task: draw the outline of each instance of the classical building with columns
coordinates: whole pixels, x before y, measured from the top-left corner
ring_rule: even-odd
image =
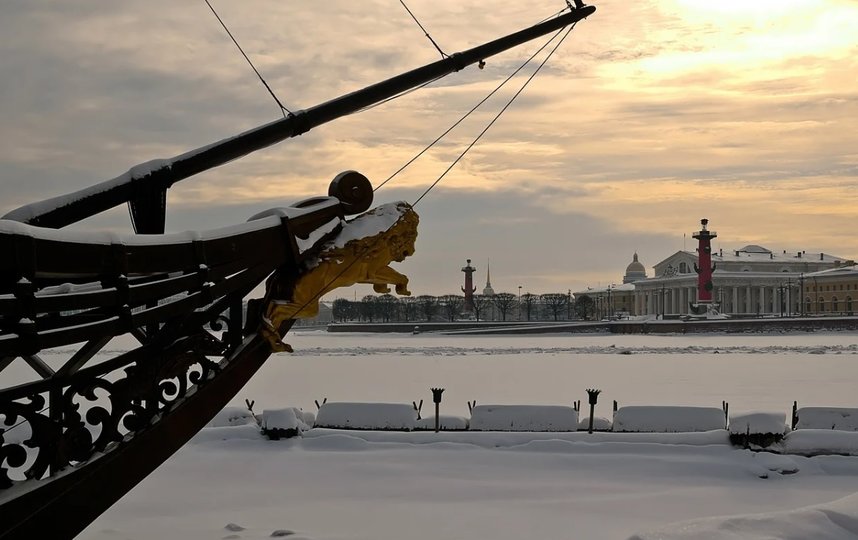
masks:
[[[635,282],[647,279],[646,267],[638,260],[638,254],[634,253],[632,262],[627,267],[621,285],[611,284],[604,287],[589,288],[585,290],[574,292],[576,298],[584,295],[588,296],[594,300],[594,314],[597,319],[624,317],[637,315],[636,309]]]
[[[712,274],[712,300],[720,312],[733,316],[794,315],[805,313],[802,298],[807,296],[810,276],[846,265],[851,262],[827,253],[809,253],[802,251],[777,253],[759,245],[749,245],[740,249],[728,251],[720,250],[711,254],[714,270]],[[691,304],[697,303],[698,277],[695,268],[698,258],[696,253],[682,250],[675,253],[654,266],[655,277],[635,282],[635,313],[641,315],[679,316],[692,313]]]
[[[708,220],[702,219],[702,230],[692,236],[701,240],[696,251],[681,250],[654,265],[654,276],[648,278],[636,252],[627,268],[621,285],[593,288],[575,293],[576,297],[586,295],[593,298],[598,316],[654,316],[674,318],[716,310],[720,313],[735,317],[820,315],[852,315],[858,306],[858,269],[855,262],[825,253],[809,253],[805,251],[776,252],[758,245],[750,245],[734,250],[713,250],[710,239],[717,237],[716,233],[707,229]]]

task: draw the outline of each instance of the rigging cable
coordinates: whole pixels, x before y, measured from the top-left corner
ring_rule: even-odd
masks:
[[[415,207],[449,172],[495,123],[534,78],[545,64],[551,57],[575,27],[574,22],[560,40],[549,53],[536,69],[524,83],[520,89],[514,94],[506,104],[472,142],[428,188],[415,201],[411,206]]]
[[[424,33],[425,35],[441,55],[443,59],[449,56],[445,53],[444,53],[435,41],[430,35],[412,12],[405,3],[404,0],[399,0],[402,5],[411,17]]]
[[[557,37],[562,32],[562,28],[535,52],[503,81],[464,115],[422,150],[386,179],[373,189],[374,192],[378,190],[404,170],[431,148],[481,106],[497,92],[525,67]]]
[[[428,85],[444,77],[445,76],[439,76],[439,77],[415,87],[405,91],[363,108],[350,114],[356,114],[367,111],[374,108],[387,103],[405,95],[423,88]],[[551,19],[559,16],[570,8],[565,8],[550,16],[543,19],[535,24],[540,24],[545,22]],[[537,51],[537,53],[542,51],[554,38],[552,38],[544,45]],[[380,185],[376,187],[374,191],[378,189],[382,185],[393,177],[391,177]],[[524,64],[526,65],[535,55],[535,54]],[[562,29],[554,36],[556,37],[562,30]],[[399,171],[392,176],[395,176]],[[422,154],[422,151],[418,156]],[[448,57],[448,55],[444,55]]]
[[[575,23],[573,23],[560,40],[516,93],[495,117],[477,137],[433,184],[411,205],[412,209],[429,192],[478,141],[498,119],[502,114],[522,92],[568,36],[575,27]],[[309,300],[304,303],[297,311],[301,311],[312,302],[320,300],[324,290],[357,263],[361,256],[365,255],[371,247],[367,246],[361,253],[361,255],[350,262],[339,272],[319,289],[319,291]],[[541,51],[555,39],[564,29],[561,29],[539,49]],[[275,332],[279,333],[279,329],[274,328]]]
[[[204,0],[214,15],[231,39],[258,77],[259,79],[280,108],[285,118],[287,114],[292,115],[292,111],[285,107],[278,98],[265,80],[244,51],[210,2],[209,0]]]

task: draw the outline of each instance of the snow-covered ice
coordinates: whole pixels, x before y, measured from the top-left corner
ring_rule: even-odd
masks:
[[[732,448],[726,429],[696,433],[635,433],[415,431],[395,432],[312,429],[299,438],[269,442],[254,424],[206,429],[81,534],[86,540],[174,538],[184,539],[269,538],[276,531],[295,532],[288,538],[354,540],[521,539],[680,539],[857,538],[858,455],[779,455]],[[733,411],[791,412],[792,405],[848,408],[857,406],[854,389],[858,374],[856,336],[845,333],[762,336],[437,336],[431,335],[371,336],[300,332],[289,336],[299,354],[274,356],[236,397],[235,407],[252,398],[259,408],[312,407],[315,400],[409,404],[414,400],[431,400],[430,387],[446,387],[440,414],[468,417],[467,402],[534,405],[586,403],[585,388],[602,388],[596,414],[610,418],[614,398],[623,406],[671,404],[719,409],[723,399]],[[856,450],[858,432],[800,429],[787,435],[784,450],[829,444],[832,450]],[[224,528],[231,523],[243,528],[235,533]]]

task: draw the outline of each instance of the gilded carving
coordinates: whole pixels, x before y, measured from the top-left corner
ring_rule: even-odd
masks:
[[[320,298],[336,288],[347,287],[360,283],[372,284],[376,293],[389,293],[391,284],[398,295],[409,295],[407,277],[389,266],[393,262],[400,262],[414,253],[417,234],[418,216],[408,203],[401,202],[389,205],[384,205],[359,216],[350,222],[336,238],[324,246],[322,251],[311,267],[302,270],[295,283],[290,299],[269,299],[264,308],[263,321],[260,332],[275,352],[292,351],[289,345],[282,342],[278,330],[283,322],[290,319],[312,318],[318,315]],[[384,217],[390,218],[392,213],[398,214],[396,221],[384,230],[368,236],[342,240],[369,224],[383,222]],[[269,282],[269,292],[273,284]]]

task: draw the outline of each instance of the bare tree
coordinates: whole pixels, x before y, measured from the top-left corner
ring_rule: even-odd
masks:
[[[438,298],[439,302],[449,321],[454,321],[460,314],[464,306],[464,297],[462,296],[451,294],[453,295],[445,295]]]
[[[437,297],[429,295],[421,295],[416,298],[424,317],[426,321],[431,321],[438,311],[439,306]]]
[[[401,316],[405,322],[410,322],[416,318],[419,310],[418,298],[408,296],[399,298]]]
[[[575,298],[575,306],[574,308],[576,316],[587,321],[593,314],[595,309],[595,303],[591,296],[585,295],[580,295]]]
[[[540,295],[541,301],[551,313],[553,315],[554,321],[558,321],[561,314],[565,312],[568,308],[568,298],[567,294],[561,293],[548,293]]]
[[[361,300],[358,308],[361,318],[373,323],[378,314],[378,297],[371,295],[366,295]]]
[[[492,302],[500,314],[503,321],[506,321],[507,314],[516,304],[516,295],[509,293],[498,293],[492,297]]]
[[[529,322],[532,317],[532,313],[537,304],[539,296],[529,293],[525,293],[521,298],[522,305],[526,313],[526,318]]]
[[[399,300],[391,294],[385,294],[377,297],[377,313],[383,322],[388,322],[398,317],[399,305]]]
[[[343,322],[355,319],[358,314],[356,303],[344,298],[339,298],[334,300],[332,307],[334,319]]]
[[[479,321],[484,314],[485,310],[491,305],[492,301],[492,297],[480,294],[473,296],[473,300],[474,314],[477,321]]]

